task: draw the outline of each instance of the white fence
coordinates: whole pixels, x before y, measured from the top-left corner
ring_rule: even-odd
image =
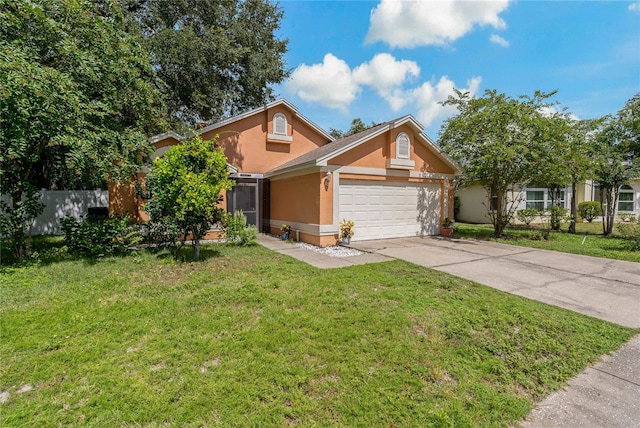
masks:
[[[73,190],[55,191],[43,189],[41,192],[40,201],[45,205],[44,210],[36,219],[33,224],[31,231],[31,235],[46,235],[61,234],[61,220],[68,216],[80,219],[86,216],[90,207],[108,207],[108,190]],[[9,202],[8,195],[3,195],[2,198],[5,202]]]

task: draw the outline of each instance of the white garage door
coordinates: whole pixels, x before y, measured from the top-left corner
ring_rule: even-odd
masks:
[[[432,235],[438,234],[440,229],[440,184],[432,184],[377,182],[355,180],[340,180],[339,201],[340,220],[349,218],[355,222],[353,240],[362,240],[401,237]]]

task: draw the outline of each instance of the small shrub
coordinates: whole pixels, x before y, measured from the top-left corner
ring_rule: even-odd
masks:
[[[625,211],[619,211],[618,214],[619,219],[624,222],[635,222],[636,218],[634,213]]]
[[[563,221],[567,220],[567,209],[557,206],[551,206],[545,213],[548,217],[549,225],[551,230],[558,231]]]
[[[258,233],[257,228],[253,225],[247,225],[247,218],[240,209],[233,214],[227,213],[223,213],[222,228],[225,233],[225,240],[229,243],[235,243],[243,246],[256,244]]]
[[[580,217],[590,223],[596,218],[602,215],[602,208],[600,202],[594,201],[585,201],[579,203],[577,209]]]
[[[292,232],[292,227],[290,225],[284,224],[283,224],[281,228],[281,232],[283,233],[287,233],[288,234]]]
[[[355,223],[353,222],[355,221],[349,220],[343,219],[343,220],[339,222],[340,232],[340,238],[349,238],[353,236],[354,234],[353,228]]]
[[[64,241],[69,253],[76,256],[87,257],[97,257],[109,255],[125,254],[129,252],[130,247],[140,242],[140,237],[138,233],[130,227],[129,216],[119,218],[115,217],[111,218],[89,217],[83,220],[79,221],[72,217],[66,217],[61,223],[64,234]]]
[[[618,233],[626,240],[631,250],[636,251],[640,251],[640,222],[631,222],[629,223],[618,223],[617,226]]]
[[[149,221],[149,222],[138,225],[139,232],[142,239],[142,243],[153,248],[172,248],[176,247],[179,240],[179,232],[177,227],[174,222]]]
[[[517,219],[521,222],[525,223],[527,227],[529,227],[531,222],[537,217],[540,215],[540,211],[536,209],[524,209],[516,211],[516,215]]]

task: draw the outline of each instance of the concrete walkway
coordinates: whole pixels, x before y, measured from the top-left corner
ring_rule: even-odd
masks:
[[[481,241],[434,238],[405,238],[351,243],[352,247],[375,254],[401,259],[475,281],[497,289],[554,305],[629,327],[640,328],[640,263],[619,261],[540,250]],[[541,402],[521,425],[528,428],[565,427],[640,427],[640,334],[611,356],[603,356],[600,362],[589,368],[570,381],[568,387],[551,395]]]
[[[361,255],[344,257],[334,257],[298,247],[293,242],[284,241],[275,237],[263,234],[259,234],[258,239],[258,243],[272,250],[289,256],[321,269],[332,268],[338,268],[393,260],[392,258],[382,255],[363,251]]]

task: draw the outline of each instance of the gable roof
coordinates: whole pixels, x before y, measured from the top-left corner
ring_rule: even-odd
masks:
[[[259,113],[264,112],[276,106],[284,106],[293,113],[293,115],[315,131],[317,132],[331,142],[335,139],[323,129],[300,113],[296,107],[284,99],[279,99],[260,107],[241,114],[204,127],[196,131],[197,133],[202,134],[229,124],[252,116]]]
[[[210,131],[268,110],[277,106],[284,106],[292,112],[294,116],[301,120],[301,121],[331,142],[335,139],[323,129],[300,113],[296,107],[284,99],[279,99],[263,106],[212,124],[206,126],[193,132],[188,132],[183,136],[173,131],[163,133],[150,137],[151,144],[171,137],[179,141],[197,134],[202,134]]]
[[[440,151],[439,147],[427,136],[423,132],[423,127],[413,116],[408,115],[397,119],[379,124],[361,132],[329,143],[275,168],[265,173],[265,177],[272,176],[312,166],[326,166],[328,161],[388,131],[404,124],[407,124],[416,131],[416,139],[428,148],[446,164],[452,168],[455,172],[459,172],[460,168],[452,159]]]

